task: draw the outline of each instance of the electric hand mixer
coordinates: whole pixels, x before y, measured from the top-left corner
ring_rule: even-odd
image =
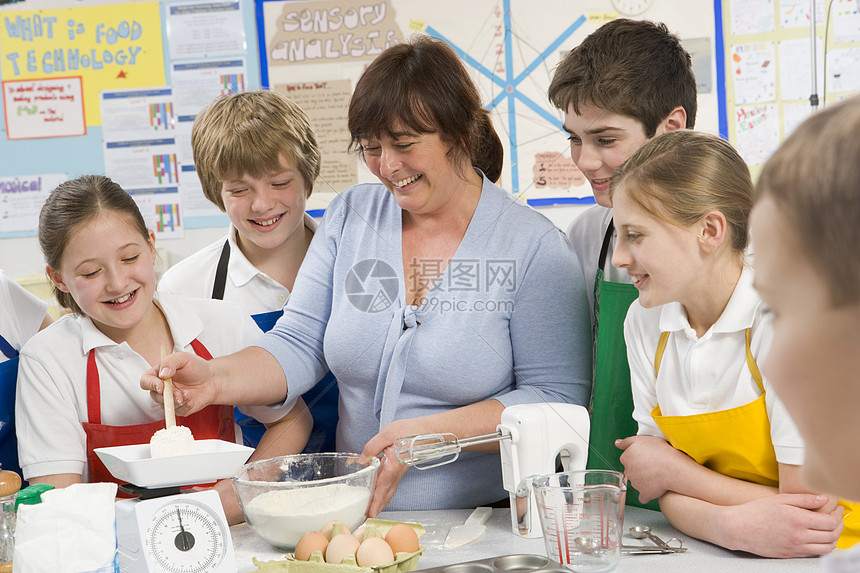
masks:
[[[495,433],[460,439],[451,433],[421,434],[398,438],[394,444],[396,456],[401,463],[421,469],[427,469],[456,461],[462,448],[500,441],[503,485],[510,495],[513,532],[525,537],[540,537],[542,533],[534,495],[524,481],[527,476],[556,473],[560,454],[564,471],[585,469],[588,454],[589,418],[587,410],[579,405],[563,403],[537,403],[510,406],[505,409]]]

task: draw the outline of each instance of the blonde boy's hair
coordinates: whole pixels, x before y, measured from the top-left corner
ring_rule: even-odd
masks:
[[[304,179],[306,196],[310,196],[320,171],[321,154],[307,115],[298,105],[275,91],[259,90],[247,92],[227,94],[216,99],[198,115],[193,125],[191,142],[196,169],[206,197],[224,212],[224,206],[221,196],[222,184],[226,179],[246,175],[259,177],[279,171],[282,167],[281,157],[295,164]]]
[[[752,202],[753,186],[747,165],[731,145],[717,136],[690,130],[676,130],[655,137],[639,149],[622,167],[612,180],[610,191],[610,199],[622,189],[627,198],[650,215],[681,227],[692,225],[710,210],[718,210],[725,215],[730,231],[730,247],[742,257],[748,243],[748,226]]]
[[[787,220],[801,250],[799,254],[818,270],[829,293],[833,306],[837,308],[860,301],[860,196],[860,97],[856,96],[813,114],[793,132],[766,163],[756,185],[756,201],[769,196]]]

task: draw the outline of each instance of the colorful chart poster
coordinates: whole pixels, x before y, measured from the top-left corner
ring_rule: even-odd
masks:
[[[184,234],[183,218],[180,211],[180,197],[178,187],[169,187],[148,189],[144,188],[129,191],[130,195],[134,198],[148,227],[154,231],[157,238],[162,239],[182,238]]]
[[[20,80],[6,81],[2,83],[7,135],[9,140],[75,136],[86,135],[81,77]]]
[[[159,2],[135,2],[94,6],[79,5],[73,8],[2,12],[0,30],[0,44],[2,51],[0,62],[0,74],[6,80],[48,79],[74,77],[81,77],[86,122],[88,126],[100,125],[99,91],[106,89],[135,88],[165,84],[164,63]]]
[[[181,116],[196,116],[199,111],[217,97],[228,93],[245,91],[247,74],[244,59],[234,59],[230,60],[189,62],[172,64],[172,80],[176,105],[176,113]]]
[[[124,90],[102,91],[100,95],[101,105],[103,137],[105,141],[125,141],[152,138],[172,137],[175,131],[176,119],[174,108],[172,90],[168,88],[153,88],[140,90]]]
[[[174,138],[152,140],[105,142],[105,168],[106,174],[128,190],[166,186],[177,186],[179,179],[179,166]]]
[[[241,4],[237,0],[224,2],[202,2],[171,4],[167,7],[166,29],[171,59],[179,59],[232,56],[244,54],[246,49],[246,41]]]

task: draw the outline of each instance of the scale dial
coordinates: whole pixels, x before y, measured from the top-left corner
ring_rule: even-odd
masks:
[[[215,573],[224,560],[227,550],[227,537],[222,519],[206,505],[190,500],[175,499],[154,512],[150,518],[145,537],[146,549],[153,564],[159,567],[159,570],[169,573]]]

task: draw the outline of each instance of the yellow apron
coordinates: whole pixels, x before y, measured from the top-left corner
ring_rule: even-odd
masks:
[[[746,362],[750,372],[761,392],[760,397],[745,405],[715,412],[685,416],[663,416],[659,406],[655,407],[651,414],[656,423],[672,446],[688,455],[700,464],[724,475],[767,486],[778,487],[779,477],[778,464],[772,442],[765,400],[765,392],[761,375],[750,348],[750,329],[745,330]],[[847,548],[860,541],[860,513],[858,505],[840,500],[840,504],[845,508],[843,521],[845,526],[838,543],[838,547]],[[655,357],[655,377],[658,373],[670,332],[663,332],[659,340]]]

